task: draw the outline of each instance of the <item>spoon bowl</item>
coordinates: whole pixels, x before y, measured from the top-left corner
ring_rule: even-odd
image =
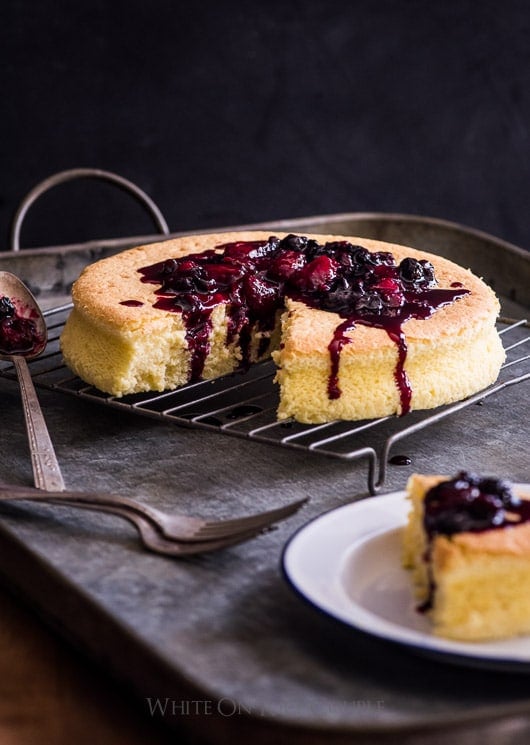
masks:
[[[65,487],[55,453],[26,361],[36,358],[43,352],[47,344],[47,326],[39,305],[26,285],[14,274],[0,270],[0,359],[11,361],[16,371],[21,393],[35,483],[36,487],[47,490],[63,491]]]
[[[27,286],[15,275],[6,271],[0,271],[0,357],[9,358],[16,354],[31,360],[40,355],[47,345],[47,328],[45,320],[37,302]]]

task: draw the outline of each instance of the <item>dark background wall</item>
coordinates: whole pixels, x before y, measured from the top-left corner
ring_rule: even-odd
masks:
[[[6,248],[9,225],[18,202],[32,186],[55,171],[84,165],[112,170],[136,182],[154,198],[174,231],[335,212],[382,211],[429,215],[468,224],[530,249],[528,218],[530,199],[530,10],[527,2],[391,0],[240,2],[172,2],[168,0],[89,0],[77,3],[60,0],[3,0],[0,9],[0,44],[2,96],[0,119],[0,248]],[[23,246],[44,245],[152,232],[150,221],[126,196],[92,182],[56,187],[31,210],[22,237]]]

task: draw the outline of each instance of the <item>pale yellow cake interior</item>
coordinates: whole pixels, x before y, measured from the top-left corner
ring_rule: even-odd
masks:
[[[383,330],[358,325],[351,334],[354,342],[344,346],[341,352],[339,374],[340,398],[333,400],[329,398],[327,386],[330,368],[330,359],[325,340],[331,338],[338,318],[333,314],[321,312],[320,325],[321,346],[314,343],[308,348],[303,341],[311,334],[307,308],[300,303],[288,301],[289,312],[284,314],[282,320],[282,350],[272,353],[278,368],[277,379],[281,387],[281,400],[278,412],[279,418],[293,417],[302,422],[314,423],[338,419],[354,420],[381,417],[400,412],[400,397],[395,375],[398,353],[397,347]],[[454,333],[440,333],[429,338],[407,335],[407,355],[405,368],[412,391],[411,410],[432,408],[463,399],[495,382],[504,357],[504,352],[492,318],[463,325]],[[413,325],[411,321],[404,324],[406,330]]]
[[[153,309],[155,286],[141,282],[137,269],[168,259],[194,253],[232,241],[267,239],[269,231],[188,236],[128,250],[87,267],[72,288],[74,307],[61,337],[61,350],[68,366],[86,382],[116,397],[146,391],[165,391],[187,383],[191,358],[180,313]],[[327,393],[331,365],[328,346],[341,319],[333,313],[313,309],[288,299],[285,312],[279,315],[268,353],[273,352],[280,392],[279,418],[293,417],[302,422],[321,422],[337,419],[364,419],[400,413],[400,398],[395,379],[397,347],[384,330],[358,325],[348,334],[353,340],[342,349],[339,371],[340,397],[332,401]],[[436,311],[428,320],[410,320],[403,325],[408,348],[405,368],[412,387],[411,409],[431,408],[467,397],[495,381],[505,355],[494,324],[500,307],[494,293],[472,273],[443,258],[405,247],[361,238],[334,236],[311,236],[322,242],[344,239],[373,251],[391,251],[398,264],[405,256],[432,261],[440,288],[459,282],[471,293]],[[242,358],[237,341],[227,346],[227,321],[224,305],[214,310],[211,346],[202,376],[207,380],[236,370]],[[252,358],[255,362],[259,340],[254,333]],[[132,300],[143,304],[135,308],[120,303]]]
[[[530,633],[530,523],[473,533],[469,532],[456,533],[451,536],[439,535],[434,538],[429,560],[426,560],[427,539],[423,527],[423,499],[431,487],[448,477],[413,474],[407,488],[411,503],[409,518],[403,533],[403,565],[411,570],[418,603],[428,599],[430,578],[434,581],[434,592],[429,616],[436,635],[463,641],[480,641],[506,638]],[[518,493],[522,498],[530,498],[530,494]]]

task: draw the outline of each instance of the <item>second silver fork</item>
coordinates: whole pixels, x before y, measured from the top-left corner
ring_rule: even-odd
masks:
[[[101,508],[120,510],[148,520],[157,528],[164,537],[170,540],[185,542],[199,542],[227,538],[251,531],[263,530],[298,511],[309,499],[304,498],[274,509],[226,520],[214,520],[178,514],[170,514],[133,499],[119,495],[99,492],[55,491],[44,491],[30,487],[7,484],[0,484],[0,501],[26,500],[57,503],[66,502],[73,506]]]

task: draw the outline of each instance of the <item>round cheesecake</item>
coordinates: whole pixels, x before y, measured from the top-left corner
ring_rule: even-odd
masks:
[[[194,380],[215,378],[273,355],[280,392],[279,417],[314,423],[339,419],[358,420],[435,407],[464,398],[494,383],[505,356],[495,325],[500,306],[492,290],[471,272],[439,256],[403,246],[361,238],[318,235],[295,236],[252,231],[188,236],[127,250],[86,267],[72,288],[73,308],[60,339],[65,363],[84,381],[113,396],[173,389]]]

